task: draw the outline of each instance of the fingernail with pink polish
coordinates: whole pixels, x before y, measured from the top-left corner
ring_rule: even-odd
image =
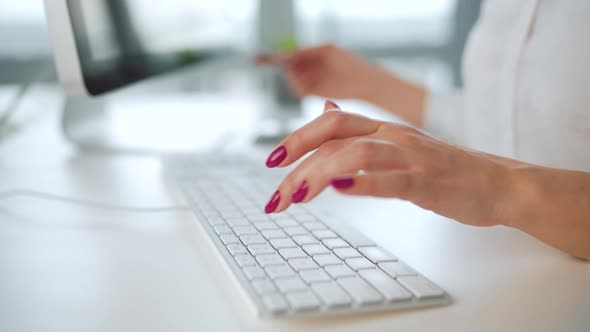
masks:
[[[265,207],[265,213],[269,214],[275,211],[278,206],[280,202],[280,192],[277,190],[271,197],[266,206]]]
[[[337,177],[332,179],[331,184],[334,188],[339,189],[344,189],[352,187],[354,184],[354,178],[349,176],[343,176],[341,177]]]
[[[326,108],[328,109],[333,108],[340,109],[340,107],[334,102],[330,100],[326,100],[326,106],[327,106]]]
[[[274,168],[280,164],[286,159],[287,155],[287,151],[285,147],[286,146],[281,145],[272,152],[269,156],[266,161],[266,166],[270,168]]]
[[[300,185],[298,189],[293,193],[292,198],[292,203],[298,203],[302,202],[305,198],[309,190],[309,187],[307,181],[303,181]]]

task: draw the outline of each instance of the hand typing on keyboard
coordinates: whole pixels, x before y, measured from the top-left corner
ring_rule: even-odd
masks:
[[[588,201],[578,197],[589,197],[590,173],[547,168],[455,146],[432,137],[412,127],[372,119],[342,112],[334,103],[326,101],[324,113],[286,138],[267,160],[267,167],[285,167],[312,151],[316,151],[286,176],[266,206],[266,213],[285,211],[292,203],[308,202],[330,185],[343,194],[399,198],[411,201],[417,205],[466,224],[481,226],[504,225],[520,229],[555,247],[581,258],[590,259],[590,228],[587,223]]]
[[[449,302],[449,297],[443,290],[392,254],[359,232],[349,227],[340,218],[337,222],[303,205],[298,205],[280,214],[265,214],[260,207],[265,202],[267,193],[276,183],[276,178],[258,164],[251,165],[246,161],[233,158],[190,158],[186,160],[180,159],[173,163],[168,169],[176,178],[202,225],[233,273],[237,276],[242,287],[256,306],[261,317],[301,316],[310,314],[321,315],[410,308],[445,304]]]
[[[470,152],[436,139],[414,128],[403,125],[374,120],[361,116],[342,112],[334,103],[326,101],[324,113],[286,138],[267,160],[267,167],[286,167],[315,149],[313,154],[303,161],[288,174],[267,204],[266,211],[276,213],[286,210],[291,204],[310,201],[329,185],[345,194],[400,198],[412,201],[418,205],[469,224],[480,225],[495,225],[501,220],[493,218],[496,205],[502,202],[502,177],[505,173],[505,161],[498,157]]]

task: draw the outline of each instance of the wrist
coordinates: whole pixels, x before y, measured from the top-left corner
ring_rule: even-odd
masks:
[[[517,166],[508,166],[508,193],[504,199],[506,206],[506,214],[502,223],[506,226],[529,232],[535,221],[538,220],[538,216],[535,216],[536,208],[541,199],[542,191],[537,180],[535,181],[536,167],[528,165],[519,165]]]
[[[427,98],[427,92],[424,88],[404,80],[376,66],[370,71],[360,97],[361,99],[391,112],[407,121],[411,124],[418,127],[423,127],[424,117],[425,112],[424,110]]]
[[[371,64],[370,69],[366,71],[367,74],[362,84],[363,88],[359,92],[359,99],[366,101],[372,104],[380,106],[385,108],[387,102],[392,96],[392,92],[395,91],[398,84],[398,79],[378,66]]]

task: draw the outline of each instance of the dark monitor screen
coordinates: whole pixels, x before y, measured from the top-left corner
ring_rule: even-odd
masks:
[[[216,1],[170,0],[159,2],[140,0],[67,0],[68,7],[83,76],[87,91],[93,95],[104,93],[150,77],[191,65],[203,63],[211,59],[247,51],[253,48],[256,4],[255,0],[224,0]]]

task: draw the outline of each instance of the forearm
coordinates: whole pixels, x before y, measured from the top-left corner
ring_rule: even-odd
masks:
[[[407,121],[414,126],[420,128],[424,126],[425,106],[428,93],[423,87],[401,79],[387,72],[380,68],[375,67],[373,73],[371,73],[371,83],[366,85],[367,88],[360,98],[391,112]]]
[[[512,194],[508,196],[511,201],[505,206],[511,206],[508,210],[505,221],[506,225],[519,229],[533,236],[550,245],[583,259],[590,259],[590,173],[562,170],[533,166],[522,166],[511,169],[512,184]]]

